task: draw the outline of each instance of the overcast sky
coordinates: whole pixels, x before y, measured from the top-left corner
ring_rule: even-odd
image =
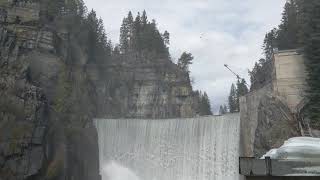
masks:
[[[262,52],[261,47],[265,33],[275,27],[280,23],[281,15],[285,0],[159,0],[85,0],[86,4],[89,9],[94,9],[103,20],[109,37],[114,43],[118,43],[119,39],[119,29],[123,18],[127,15],[128,11],[132,11],[135,16],[138,11],[147,10],[148,20],[156,19],[159,28],[162,32],[166,30],[170,31],[170,51],[172,56],[176,61],[184,50],[190,52],[195,56],[194,63],[191,67],[191,76],[195,79],[194,88],[207,92],[210,98],[213,107],[216,112],[220,104],[227,104],[227,99],[230,89],[231,84],[236,81],[235,76],[225,69],[223,65],[227,64],[249,82],[248,69],[252,68],[255,61],[262,57]]]

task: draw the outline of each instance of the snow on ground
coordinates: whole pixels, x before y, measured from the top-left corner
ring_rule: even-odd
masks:
[[[302,137],[296,137],[288,140],[284,142],[284,143],[281,147],[277,149],[273,149],[266,153],[261,159],[264,159],[265,157],[269,157],[272,159],[303,159],[308,158],[319,159],[320,161],[320,138]]]

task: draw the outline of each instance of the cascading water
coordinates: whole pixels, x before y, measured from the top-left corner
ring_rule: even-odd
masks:
[[[239,141],[239,124],[240,122],[238,113],[224,116],[216,116],[185,119],[152,120],[138,119],[97,119],[96,124],[98,131],[99,139],[100,161],[102,180],[235,180],[239,179],[238,171]]]

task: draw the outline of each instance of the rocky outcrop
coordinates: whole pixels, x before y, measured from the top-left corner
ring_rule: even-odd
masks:
[[[112,78],[105,80],[98,79],[98,81],[101,91],[99,96],[103,98],[102,106],[99,106],[103,109],[108,109],[107,116],[113,118],[159,118],[182,117],[192,117],[196,114],[193,102],[193,93],[188,74],[184,72],[169,60],[160,60],[154,59],[150,62],[146,61],[149,59],[140,56],[138,59],[134,59],[126,57],[122,60],[118,60],[116,64],[109,65],[106,69],[105,75]]]
[[[63,33],[57,33],[56,29],[51,29],[45,26],[38,26],[40,10],[40,5],[35,2],[23,1],[1,1],[0,26],[0,152],[0,180],[30,179],[60,179],[99,180],[99,165],[97,135],[92,119],[95,113],[95,104],[91,102],[95,97],[92,93],[94,89],[89,79],[81,75],[85,74],[83,68],[73,68],[67,65],[64,58],[56,54],[55,41]],[[60,45],[68,45],[62,40]]]
[[[272,82],[273,77],[274,73],[275,73],[273,68],[274,66],[274,62],[271,60],[264,60],[262,59],[258,62],[260,63],[255,64],[255,66],[251,73],[251,83],[250,90],[253,91],[260,90],[258,89],[262,88]]]
[[[258,109],[260,102],[263,97],[264,96],[269,93],[270,95],[270,91],[272,87],[273,86],[269,85],[245,96],[240,98],[240,117],[241,121],[240,138],[240,145],[241,155],[247,157],[253,157],[254,153],[253,152],[254,150],[255,132],[257,128],[258,124],[258,119],[259,109]]]
[[[305,96],[307,88],[306,81],[307,74],[305,70],[304,57],[299,49],[293,49],[289,50],[276,51],[271,62],[266,62],[263,66],[264,72],[255,72],[258,79],[267,78],[254,86],[249,94],[242,98],[240,103],[242,135],[241,139],[243,142],[243,156],[260,156],[273,148],[278,148],[286,140],[292,137],[299,136],[317,136],[317,133],[310,128],[308,120],[303,118],[303,110],[308,101]]]
[[[261,100],[258,107],[258,123],[257,128],[255,132],[254,149],[254,157],[260,157],[270,150],[282,146],[283,142],[290,138],[300,136],[300,132],[297,121],[287,105],[284,104],[278,97],[274,96],[266,95]]]
[[[240,147],[242,156],[251,157],[260,157],[264,154],[271,149],[280,147],[284,141],[292,137],[299,136],[300,134],[297,121],[287,105],[281,101],[281,98],[272,93],[272,85],[270,84],[262,88],[252,92],[245,96],[240,99],[241,129],[241,143]]]
[[[41,4],[37,1],[30,0],[17,0],[15,1],[0,1],[0,161],[0,180],[11,180],[22,179],[31,180],[49,179],[60,180],[64,179],[91,180],[100,180],[97,133],[93,123],[93,118],[102,117],[160,118],[175,117],[191,117],[196,115],[192,89],[188,75],[167,59],[158,59],[151,56],[145,56],[132,54],[125,56],[114,57],[114,61],[103,64],[88,64],[86,50],[76,41],[77,37],[74,36],[63,27],[63,23],[59,24],[46,23],[42,22]]]

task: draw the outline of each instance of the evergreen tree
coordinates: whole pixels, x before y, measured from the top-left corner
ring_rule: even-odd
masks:
[[[226,112],[224,108],[225,107],[221,105],[219,109],[219,114],[222,115],[226,114]]]
[[[294,0],[290,0],[286,2],[282,16],[281,24],[279,26],[277,41],[278,48],[281,50],[284,49],[293,49],[298,47],[298,33],[297,14],[297,6]]]
[[[77,0],[78,2],[78,7],[77,11],[80,19],[84,19],[87,13],[87,7],[86,7],[84,2],[82,1],[84,0]]]
[[[121,55],[120,54],[120,49],[118,45],[116,45],[113,50],[112,55],[115,56]]]
[[[151,54],[157,58],[170,59],[169,52],[166,42],[167,44],[170,39],[165,39],[160,33],[157,27],[155,20],[153,20],[150,23],[148,20],[146,11],[143,11],[141,17],[139,12],[134,21],[133,22],[133,17],[131,12],[129,12],[128,17],[124,18],[123,22],[120,29],[120,49],[123,54],[130,52],[134,52],[140,55],[143,54],[149,55]],[[168,34],[170,33],[166,32],[166,38],[169,38]]]
[[[140,31],[141,36],[140,45],[142,51],[146,52],[150,52],[154,53],[156,50],[153,45],[154,40],[155,36],[155,33],[157,30],[156,26],[151,25],[148,20],[147,16],[146,11],[143,11],[141,18],[141,28],[140,26],[141,32]]]
[[[223,108],[225,113],[228,113],[228,110],[227,105],[224,105]]]
[[[43,9],[47,10],[45,11],[46,17],[46,19],[50,21],[53,21],[55,17],[59,16],[61,11],[65,5],[65,0],[54,0],[56,1],[48,0],[43,0],[43,2],[42,4],[46,7]]]
[[[170,35],[168,31],[165,31],[162,36],[165,44],[168,45],[170,45]]]
[[[205,91],[201,98],[201,107],[202,115],[212,115],[211,107],[209,98],[206,92]]]
[[[258,62],[256,62],[252,71],[249,71],[250,78],[251,84],[251,90],[256,90],[260,88],[261,88],[272,80],[272,64],[274,52],[274,49],[277,48],[278,29],[275,28],[266,34],[264,40],[262,48],[264,52],[265,58],[261,58]]]
[[[266,82],[270,79],[271,73],[268,69],[270,65],[269,61],[272,59],[273,51],[272,52],[273,47],[277,47],[280,49],[290,49],[303,47],[304,51],[306,69],[307,67],[308,77],[307,81],[309,88],[308,87],[307,97],[310,101],[306,107],[306,114],[311,120],[312,126],[320,127],[320,79],[320,36],[320,1],[316,0],[288,0],[285,5],[281,22],[278,28],[267,34],[264,44],[264,51],[266,55],[266,61],[256,64],[253,70],[250,72],[252,88],[256,89],[258,84],[261,82]]]
[[[134,23],[133,32],[133,38],[132,36],[133,43],[133,47],[137,52],[141,52],[141,44],[142,46],[141,39],[141,19],[139,11],[138,14],[135,19]]]
[[[121,25],[120,30],[120,49],[121,53],[125,54],[126,53],[128,52],[129,46],[129,41],[130,35],[129,37],[130,33],[129,35],[130,30],[129,23],[127,18],[124,18]]]
[[[262,58],[257,62],[256,62],[254,67],[252,71],[249,72],[251,84],[251,90],[256,90],[261,88],[268,83],[272,82],[272,78],[273,64],[271,60],[267,60],[263,58]]]
[[[129,40],[129,47],[133,48],[132,47],[132,39],[134,31],[134,23],[133,16],[131,11],[129,11],[127,19],[128,32],[129,32],[128,36]]]
[[[157,58],[169,59],[170,57],[168,48],[166,43],[168,43],[169,39],[169,34],[170,33],[166,32],[166,39],[161,35],[157,27],[155,20],[153,20],[150,23],[148,20],[146,11],[143,11],[141,17],[139,12],[134,21],[133,22],[133,17],[131,12],[129,12],[128,17],[124,18],[120,30],[120,50],[122,54],[130,52],[135,52],[138,56],[143,54],[148,56],[151,55]]]
[[[189,65],[190,65],[194,62],[192,62],[194,58],[191,53],[184,52],[178,60],[178,65],[180,68],[186,72],[189,72]]]
[[[308,77],[307,81],[309,88],[307,96],[309,100],[306,110],[306,116],[311,120],[311,124],[313,127],[320,128],[320,1],[316,0],[295,0],[298,8],[298,21],[300,29],[299,30],[299,41],[303,45],[306,62],[305,62],[308,73]]]
[[[236,88],[234,84],[231,85],[230,94],[228,98],[229,106],[230,113],[233,113],[238,111],[237,104],[237,92]]]
[[[130,27],[129,27],[132,32],[133,28],[132,30],[133,27],[133,23],[134,21],[133,20],[133,16],[131,11],[129,11],[127,19],[128,19],[128,23]]]
[[[245,80],[246,79],[241,79],[241,81],[238,80],[237,87],[238,90],[237,91],[239,97],[242,96],[246,95],[249,91],[247,85],[245,84],[247,84]]]
[[[240,97],[245,95],[249,92],[248,88],[246,84],[246,82],[243,78],[240,82],[240,80],[237,81],[237,94],[236,103],[237,111],[240,111],[240,105],[239,103]]]
[[[274,49],[277,48],[281,50],[286,49],[291,49],[299,47],[298,38],[297,7],[297,3],[293,0],[288,0],[285,5],[281,22],[277,30],[276,27],[266,34],[263,45],[264,55],[265,53],[265,58],[260,59],[258,64],[257,62],[253,69],[250,73],[251,86],[251,90],[255,90],[261,88],[272,80],[272,64]]]
[[[195,91],[193,95],[194,96],[195,106],[197,114],[201,116],[212,115],[211,107],[209,98],[206,92],[202,93],[201,91]]]
[[[143,34],[145,38],[143,43],[144,47],[143,49],[146,51],[150,52],[154,52],[158,57],[166,59],[169,59],[169,51],[162,36],[157,27],[155,20],[151,20],[153,21],[144,29]]]
[[[278,31],[275,27],[274,29],[270,31],[270,32],[266,34],[263,45],[263,49],[265,56],[266,61],[272,61],[273,58],[274,48],[278,47],[277,46],[277,42],[276,40],[278,36]]]
[[[120,29],[120,51],[122,54],[126,54],[127,53],[131,50],[132,50],[133,46],[133,41],[134,25],[133,16],[131,11],[130,10],[127,16],[128,17],[123,18],[123,20]]]
[[[141,22],[143,29],[148,23],[148,21],[146,11],[144,10],[141,17]]]
[[[195,109],[197,114],[200,115],[200,105],[201,101],[200,103],[201,99],[200,93],[197,89],[197,91],[194,91],[193,94],[194,110]]]
[[[102,20],[97,18],[96,13],[96,12],[92,10],[88,15],[86,20],[88,35],[87,42],[86,40],[88,59],[88,63],[95,63],[104,64],[108,58],[109,60],[111,56],[112,47],[111,43],[108,42],[104,27],[103,22]]]
[[[88,43],[87,41],[88,47],[88,62],[97,62],[96,54],[97,48],[98,34],[97,36],[98,23],[98,19],[97,19],[95,11],[91,10],[91,11],[88,15],[87,19],[88,31]]]

